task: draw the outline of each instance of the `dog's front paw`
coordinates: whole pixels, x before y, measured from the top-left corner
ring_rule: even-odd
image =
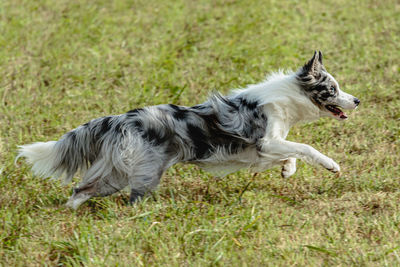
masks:
[[[296,171],[296,159],[294,158],[290,158],[286,160],[285,160],[283,165],[282,168],[281,174],[283,178],[287,178],[293,175]]]
[[[340,166],[332,159],[327,157],[324,161],[322,165],[328,170],[334,173],[336,173],[340,172]]]

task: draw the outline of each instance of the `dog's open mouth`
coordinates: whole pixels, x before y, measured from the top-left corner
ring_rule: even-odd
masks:
[[[325,108],[329,111],[335,116],[340,118],[341,119],[345,119],[349,118],[347,116],[341,109],[334,105],[326,105]]]

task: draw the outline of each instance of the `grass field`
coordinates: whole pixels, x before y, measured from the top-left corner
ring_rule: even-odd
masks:
[[[281,1],[269,0],[233,1],[172,1],[152,0],[40,1],[0,1],[0,266],[28,266],[35,265],[66,266],[84,265],[89,266],[292,266],[400,266],[400,3],[394,0],[370,1]],[[192,165],[177,165],[167,171],[157,191],[136,206],[127,206],[128,192],[91,200],[75,212],[63,207],[71,192],[71,186],[33,177],[28,165],[22,162],[14,163],[17,145],[38,141],[57,140],[62,134],[96,117],[123,113],[135,107],[165,103],[192,105],[205,100],[209,92],[215,89],[225,93],[230,89],[261,81],[268,72],[282,68],[297,68],[310,58],[315,49],[323,50],[326,67],[339,81],[343,89],[361,99],[361,106],[343,123],[327,119],[293,128],[288,139],[309,144],[336,160],[341,165],[342,175],[338,177],[321,168],[314,168],[299,161],[297,174],[288,179],[281,178],[279,167],[257,175],[239,200],[241,193],[254,174],[244,170],[220,180]]]

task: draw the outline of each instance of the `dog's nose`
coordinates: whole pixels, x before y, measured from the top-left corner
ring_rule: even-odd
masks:
[[[356,99],[355,97],[354,102],[356,105],[357,107],[360,103],[360,101],[357,97]]]

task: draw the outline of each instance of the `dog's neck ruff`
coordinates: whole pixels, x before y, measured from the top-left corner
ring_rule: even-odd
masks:
[[[295,72],[280,72],[270,74],[265,81],[258,84],[250,85],[246,88],[233,91],[233,95],[236,97],[242,97],[257,102],[264,107],[270,117],[271,112],[276,116],[285,121],[289,128],[295,124],[301,122],[307,122],[319,119],[321,115],[320,109],[315,105],[303,91],[297,81]]]

